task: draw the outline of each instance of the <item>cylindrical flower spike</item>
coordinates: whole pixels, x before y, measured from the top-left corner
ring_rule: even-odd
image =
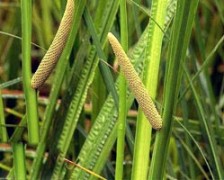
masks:
[[[40,87],[46,80],[49,76],[50,74],[53,70],[62,52],[68,37],[71,28],[74,12],[74,1],[72,0],[67,0],[67,3],[64,14],[61,21],[60,25],[54,39],[53,40],[49,48],[41,62],[37,70],[33,76],[31,82],[31,84],[32,88],[36,89]]]
[[[145,87],[134,68],[130,62],[127,56],[119,42],[116,38],[112,33],[109,33],[108,36],[109,41],[111,45],[116,57],[117,57],[119,65],[121,66],[121,70],[122,70],[129,84],[130,88],[139,104],[139,105],[147,118],[154,129],[160,129],[162,126],[162,119],[157,110],[154,104]]]

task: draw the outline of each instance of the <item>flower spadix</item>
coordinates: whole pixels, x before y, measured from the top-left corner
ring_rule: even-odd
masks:
[[[72,25],[72,21],[74,12],[74,1],[72,0],[67,0],[67,3],[64,14],[63,16],[57,32],[48,50],[42,60],[37,70],[33,76],[31,82],[31,86],[36,89],[40,87],[46,80],[49,76],[50,74],[53,70],[63,50],[68,37]]]
[[[153,102],[144,85],[138,75],[127,56],[119,42],[116,38],[112,33],[108,33],[108,39],[112,47],[114,53],[118,60],[118,64],[120,65],[125,77],[127,80],[129,84],[130,89],[134,95],[139,104],[139,105],[147,118],[154,129],[160,129],[162,126],[162,119],[157,110]]]

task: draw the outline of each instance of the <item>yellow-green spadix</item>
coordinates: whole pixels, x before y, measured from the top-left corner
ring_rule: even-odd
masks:
[[[120,65],[126,79],[127,79],[130,88],[139,104],[139,105],[147,118],[154,129],[160,129],[162,126],[162,119],[157,110],[154,104],[154,103],[148,93],[147,90],[142,82],[134,68],[128,58],[122,47],[116,37],[111,33],[108,34],[108,39],[112,47],[114,53],[118,60],[119,65]]]
[[[63,16],[57,32],[49,48],[41,62],[37,70],[33,76],[31,80],[31,84],[32,88],[36,89],[40,87],[46,80],[49,76],[50,74],[53,70],[63,50],[69,34],[71,28],[73,16],[74,14],[74,0],[67,0],[67,3],[64,14]]]

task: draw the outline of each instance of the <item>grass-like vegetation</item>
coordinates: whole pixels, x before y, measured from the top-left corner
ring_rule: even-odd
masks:
[[[46,0],[34,1],[28,0],[12,1],[2,0],[0,4],[0,140],[0,178],[17,179],[113,179],[119,180],[172,179],[224,179],[224,158],[223,154],[224,140],[224,0],[218,0],[107,0],[74,0],[74,13],[68,24],[63,23],[60,33],[56,33],[66,8],[67,0]],[[51,58],[51,54],[55,50],[48,51],[52,41],[56,47],[54,59],[55,67],[47,81],[40,87],[33,89],[31,85],[31,79],[43,57],[48,52],[47,60]],[[162,128],[158,130],[153,129],[150,122],[156,122],[150,110],[153,104],[148,107],[147,99],[154,103],[162,119]],[[108,42],[108,32],[116,36],[122,47]],[[53,41],[56,34],[61,34],[59,38]],[[64,38],[64,32],[69,33],[68,37]],[[132,63],[125,66],[127,60]],[[48,70],[42,69],[43,74]],[[135,76],[137,73],[141,81]],[[61,38],[66,40],[61,43]],[[72,11],[66,15],[70,16]]]

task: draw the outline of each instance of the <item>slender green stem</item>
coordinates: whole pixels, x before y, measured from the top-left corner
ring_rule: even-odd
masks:
[[[13,163],[14,169],[15,179],[19,179],[24,180],[26,179],[26,173],[25,160],[25,156],[24,147],[23,143],[13,143],[13,158],[14,162]]]
[[[21,4],[22,24],[22,66],[23,82],[23,86],[25,94],[26,107],[27,115],[28,129],[28,133],[29,143],[35,145],[39,142],[39,129],[38,120],[37,101],[36,92],[35,90],[31,88],[31,75],[32,77],[31,70],[31,29],[32,25],[31,21],[32,13],[32,1],[30,0],[21,0]]]
[[[181,63],[183,63],[185,59],[186,55],[187,45],[188,47],[191,32],[194,18],[196,12],[198,1],[194,0],[183,0],[177,2],[177,10],[172,31],[172,35],[171,40],[169,47],[169,59],[165,76],[165,87],[164,106],[164,110],[162,118],[163,118],[163,127],[157,136],[153,153],[152,162],[151,162],[149,179],[163,179],[164,175],[167,158],[170,137],[173,123],[172,119],[172,115],[176,105],[176,101],[179,90],[182,71],[181,70]]]
[[[117,138],[117,147],[116,164],[115,179],[118,180],[122,180],[123,178],[123,169],[124,153],[125,139],[126,119],[126,110],[127,104],[126,99],[127,95],[126,90],[127,89],[126,80],[123,74],[122,73],[121,78],[121,79],[119,83],[119,110],[118,119]],[[126,51],[127,53],[128,47],[128,34],[127,19],[126,0],[121,0],[120,3],[120,17],[121,37],[121,44],[125,52]]]
[[[151,19],[149,26],[150,30],[148,40],[148,48],[147,46],[145,61],[144,76],[143,80],[145,85],[148,90],[151,97],[155,99],[156,95],[158,79],[159,68],[161,51],[163,36],[164,35],[160,28],[164,28],[166,10],[167,4],[167,0],[153,0],[151,11],[151,16],[154,20],[153,22]],[[140,109],[137,120],[137,128],[135,144],[134,159],[132,178],[133,180],[138,179],[147,179],[149,160],[149,156],[151,140],[151,133],[152,129],[148,121]]]
[[[1,92],[1,88],[0,90],[0,126],[1,124],[0,129],[0,142],[7,142],[8,138],[6,127],[4,127],[5,123],[4,108],[2,96]]]

